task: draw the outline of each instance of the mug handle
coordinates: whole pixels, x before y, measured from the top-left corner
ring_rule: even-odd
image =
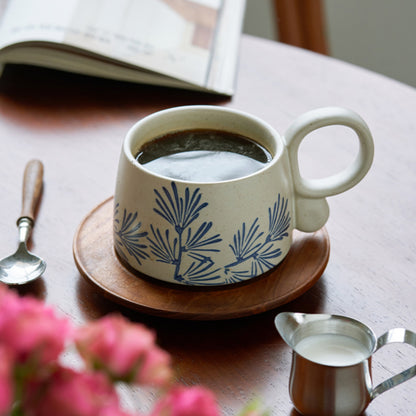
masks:
[[[396,328],[390,330],[378,338],[377,343],[377,347],[376,351],[382,347],[388,344],[395,343],[405,343],[410,345],[416,348],[416,333],[406,329],[402,328]],[[416,375],[416,364],[406,370],[386,380],[373,389],[371,393],[371,399],[375,398],[386,391],[410,379]]]
[[[286,132],[283,138],[287,147],[289,156],[295,193],[296,207],[296,222],[295,226],[298,230],[309,232],[318,230],[325,224],[329,216],[329,208],[325,197],[341,193],[356,185],[367,173],[372,163],[374,154],[374,146],[371,133],[365,121],[356,113],[342,107],[326,107],[307,112],[296,119]],[[341,124],[354,130],[359,140],[359,150],[356,158],[348,167],[334,175],[319,179],[307,179],[302,177],[299,170],[298,151],[302,140],[311,132],[322,127]]]

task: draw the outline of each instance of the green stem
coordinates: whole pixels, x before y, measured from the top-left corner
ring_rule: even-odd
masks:
[[[15,369],[15,373],[14,396],[14,400],[11,413],[11,416],[24,416],[22,405],[24,389],[25,381],[25,369],[21,366],[18,365]]]
[[[10,416],[24,416],[24,412],[20,401],[14,403],[12,409]]]

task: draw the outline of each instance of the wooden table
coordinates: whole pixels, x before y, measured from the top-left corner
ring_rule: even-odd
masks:
[[[215,392],[225,415],[234,415],[252,397],[259,396],[274,415],[295,415],[287,392],[291,352],[276,332],[273,321],[276,314],[282,311],[343,314],[359,319],[373,328],[378,335],[393,327],[404,327],[416,331],[416,228],[413,221],[416,211],[416,90],[398,82],[336,60],[277,43],[244,36],[242,40],[237,92],[232,99],[197,93],[146,86],[132,85],[32,68],[6,67],[0,82],[0,168],[1,186],[0,257],[12,252],[17,244],[16,220],[20,210],[22,171],[30,158],[40,158],[45,164],[45,187],[31,246],[32,251],[44,257],[49,265],[42,279],[21,289],[21,293],[31,293],[55,306],[77,324],[117,311],[156,330],[160,345],[172,354],[178,378],[187,384],[202,383]],[[158,110],[185,104],[211,104],[228,106],[252,113],[264,119],[282,133],[297,116],[310,109],[330,105],[345,106],[358,112],[367,122],[374,136],[376,150],[374,164],[366,178],[350,192],[329,199],[331,214],[327,227],[331,243],[330,259],[324,274],[314,287],[297,299],[275,310],[239,319],[204,322],[169,319],[145,315],[122,307],[98,294],[80,275],[73,260],[72,244],[75,231],[86,214],[98,204],[113,194],[120,148],[126,132],[135,121]],[[302,147],[301,161],[307,175],[320,175],[329,171],[334,172],[352,159],[356,144],[355,135],[343,129],[330,127],[313,134]],[[416,378],[378,397],[367,409],[367,415],[414,415]],[[393,373],[415,364],[415,350],[392,346],[377,353],[374,362],[374,377],[376,384]],[[126,400],[138,408],[146,408],[152,399],[147,393],[126,390]]]

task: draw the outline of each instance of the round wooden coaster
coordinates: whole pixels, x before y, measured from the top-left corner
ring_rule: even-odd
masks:
[[[325,270],[329,257],[329,238],[325,227],[314,233],[294,232],[292,247],[285,259],[275,268],[267,273],[246,283],[208,288],[182,286],[159,281],[129,270],[119,260],[113,247],[112,223],[113,209],[113,198],[111,197],[100,204],[87,215],[78,228],[74,238],[73,247],[74,258],[81,275],[106,297],[127,307],[149,314],[164,317],[195,320],[215,320],[236,318],[259,313],[275,308],[295,299],[313,286]]]

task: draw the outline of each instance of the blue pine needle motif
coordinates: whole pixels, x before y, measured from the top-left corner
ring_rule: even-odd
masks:
[[[152,252],[158,260],[157,261],[169,264],[177,264],[178,250],[177,251],[178,244],[178,239],[176,238],[170,239],[170,235],[169,230],[165,230],[165,235],[163,236],[159,229],[155,229],[151,224],[151,228],[153,239],[150,237],[146,237],[150,243],[150,248]]]
[[[200,211],[208,205],[208,203],[199,204],[202,196],[198,188],[190,195],[189,188],[186,188],[184,197],[179,196],[176,184],[173,182],[171,183],[172,195],[167,188],[163,187],[163,194],[156,190],[154,190],[157,197],[156,202],[158,207],[153,210],[169,223],[174,226],[178,233],[180,233],[189,226],[192,222],[198,218]]]
[[[161,230],[150,224],[150,232],[141,230],[142,224],[138,219],[138,213],[127,213],[125,208],[121,216],[118,203],[115,207],[115,220],[114,224],[115,242],[119,253],[126,258],[125,251],[136,260],[139,265],[150,258],[149,250],[156,261],[171,265],[173,279],[181,283],[191,285],[215,285],[219,283],[233,283],[243,281],[264,273],[275,266],[276,260],[283,253],[278,242],[289,236],[289,230],[291,219],[287,200],[279,194],[277,200],[272,207],[268,209],[268,230],[261,230],[258,217],[249,225],[244,222],[234,235],[233,240],[229,245],[235,260],[222,268],[215,264],[215,253],[219,252],[217,244],[222,241],[221,235],[213,233],[213,221],[197,223],[200,213],[209,204],[203,201],[200,187],[191,192],[188,187],[180,194],[175,182],[171,182],[170,188],[164,187],[160,190],[153,190],[156,196],[154,212],[166,221],[168,228]]]
[[[269,225],[267,233],[259,230],[258,219],[257,217],[246,232],[246,223],[242,223],[242,228],[234,235],[233,244],[229,245],[235,257],[235,261],[225,266],[224,272],[227,276],[227,283],[239,282],[264,273],[272,268],[276,263],[273,261],[282,254],[281,248],[275,246],[275,242],[282,240],[289,235],[288,231],[290,226],[291,219],[288,210],[288,199],[282,198],[279,193],[278,200],[274,203],[273,210],[269,207]]]
[[[156,197],[156,207],[153,211],[161,216],[173,229],[176,234],[175,238],[169,238],[169,230],[166,230],[164,237],[158,228],[151,227],[152,234],[147,237],[151,251],[158,261],[174,265],[174,280],[187,284],[213,284],[221,277],[217,269],[212,266],[216,265],[210,256],[204,255],[197,256],[198,252],[212,253],[220,251],[212,246],[222,240],[218,234],[209,236],[208,234],[212,227],[212,222],[203,222],[193,234],[191,225],[198,219],[200,211],[207,206],[208,202],[201,202],[202,195],[199,187],[192,192],[186,187],[183,196],[179,194],[176,183],[171,181],[171,190],[163,187],[161,192],[154,190]],[[190,257],[193,261],[187,269],[183,267],[185,256]]]
[[[127,214],[126,209],[123,210],[123,214],[121,220],[119,218],[119,204],[117,203],[114,209],[114,227],[115,243],[118,249],[118,253],[127,261],[126,251],[131,257],[132,255],[140,266],[144,260],[150,257],[146,251],[147,247],[148,246],[141,241],[149,234],[145,231],[140,231],[142,224],[141,222],[137,221],[138,212]]]
[[[270,208],[268,209],[269,217],[269,230],[268,241],[279,241],[288,236],[288,229],[290,225],[290,215],[287,210],[288,200],[283,198],[282,199],[279,193],[277,202],[273,205],[273,213]]]

